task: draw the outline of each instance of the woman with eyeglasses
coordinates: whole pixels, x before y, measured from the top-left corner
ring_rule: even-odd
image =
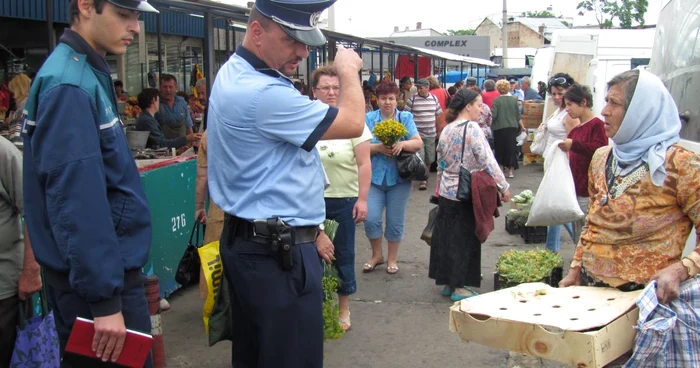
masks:
[[[355,293],[357,289],[355,275],[355,242],[356,224],[365,221],[368,211],[367,201],[369,192],[372,170],[370,158],[370,142],[372,134],[366,125],[361,137],[351,139],[321,140],[317,144],[322,163],[331,185],[324,192],[327,219],[335,220],[339,225],[333,242],[335,247],[335,260],[332,264],[336,267],[341,282],[338,289],[339,301],[339,321],[345,332],[351,328],[349,304],[349,296]],[[332,66],[323,66],[315,70],[312,76],[312,90],[315,97],[322,102],[335,107],[340,93],[340,84],[337,72]]]
[[[568,133],[580,123],[578,119],[574,119],[567,113],[564,101],[564,95],[567,91],[575,82],[572,76],[565,73],[557,73],[549,80],[548,87],[548,91],[557,109],[553,114],[548,117],[544,123],[547,131],[547,140],[543,157],[547,160],[547,153],[552,144],[556,141],[563,141],[567,139]],[[562,226],[564,226],[571,237],[575,242],[575,236],[573,226],[571,223],[561,225],[552,225],[548,227],[546,242],[546,248],[555,252],[559,252],[561,245],[561,234]]]

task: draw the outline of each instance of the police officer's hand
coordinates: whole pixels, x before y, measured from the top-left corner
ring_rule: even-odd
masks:
[[[190,142],[197,142],[201,139],[202,135],[201,133],[191,133],[186,136],[187,141]]]
[[[320,256],[329,264],[334,260],[334,246],[328,236],[324,232],[320,232],[318,238],[317,236],[316,242],[317,250]]]
[[[345,67],[350,67],[354,68],[354,72],[361,70],[363,66],[363,61],[360,57],[355,51],[351,49],[347,49],[341,45],[338,45],[337,52],[333,63],[336,68],[341,69]]]
[[[107,316],[94,318],[94,323],[95,333],[92,344],[92,349],[103,362],[110,360],[114,362],[118,359],[122,351],[126,334],[126,329],[122,313],[120,312]]]

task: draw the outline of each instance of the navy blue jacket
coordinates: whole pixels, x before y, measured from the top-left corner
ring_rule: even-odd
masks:
[[[179,137],[172,139],[167,139],[164,135],[161,129],[160,124],[149,112],[143,111],[137,120],[135,130],[140,131],[146,131],[150,132],[147,142],[146,148],[179,148],[185,146],[188,142],[186,137]]]
[[[93,316],[107,316],[121,311],[120,293],[142,280],[141,270],[148,260],[151,238],[150,214],[140,176],[128,145],[117,111],[116,98],[108,64],[79,34],[67,29],[53,53],[49,56],[33,82],[25,108],[27,112],[24,128],[24,195],[26,223],[36,258],[47,271],[46,282],[60,288],[65,286],[89,303]]]

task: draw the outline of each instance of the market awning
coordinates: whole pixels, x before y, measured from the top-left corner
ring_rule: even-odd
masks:
[[[452,61],[463,62],[468,64],[472,64],[485,66],[490,67],[495,67],[499,65],[489,60],[478,58],[464,56],[450,53],[446,52],[433,50],[419,47],[402,45],[403,46],[411,48],[425,54],[431,55],[435,57]]]

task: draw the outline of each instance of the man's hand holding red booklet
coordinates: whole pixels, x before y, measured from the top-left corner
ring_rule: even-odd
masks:
[[[129,367],[138,368],[143,367],[151,349],[153,339],[151,335],[144,333],[127,329],[127,333],[122,351],[117,360],[116,364]],[[77,317],[75,322],[65,349],[67,352],[99,360],[92,348],[93,339],[95,334],[94,321],[85,318]]]

